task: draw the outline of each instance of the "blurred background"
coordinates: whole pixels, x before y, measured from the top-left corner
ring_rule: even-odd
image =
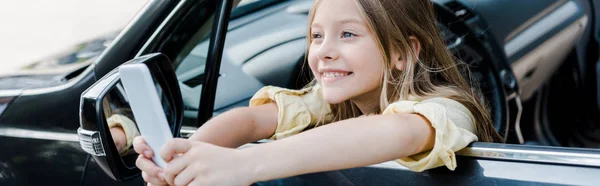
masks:
[[[144,5],[149,0],[60,0],[56,1],[40,0],[12,0],[8,1],[0,1],[0,22],[1,26],[0,33],[0,55],[2,59],[0,63],[0,74],[6,74],[31,65],[41,60],[49,58],[58,53],[68,50],[74,45],[109,33],[118,31],[126,25]]]

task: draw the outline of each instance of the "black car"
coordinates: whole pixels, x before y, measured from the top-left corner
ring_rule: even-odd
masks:
[[[155,78],[171,83],[162,87],[169,92],[166,101],[172,104],[173,134],[185,138],[211,117],[235,107],[246,106],[253,93],[266,84],[298,89],[306,83],[310,75],[303,65],[307,19],[312,1],[261,0],[230,8],[239,2],[231,0],[209,1],[204,0],[192,1],[164,0],[149,1],[130,24],[115,37],[105,38],[103,44],[110,40],[110,45],[94,49],[98,53],[77,59],[72,56],[65,63],[80,65],[60,72],[41,74],[22,74],[0,77],[0,174],[0,185],[36,185],[40,184],[81,185],[134,185],[143,183],[138,171],[132,164],[135,154],[119,156],[102,122],[89,122],[84,112],[85,98],[82,94],[92,86],[97,87],[118,86],[115,69],[126,62],[135,63],[157,64],[156,56],[170,64],[155,66],[155,70],[163,70]],[[600,103],[597,80],[600,70],[598,66],[599,16],[600,4],[593,0],[542,0],[520,1],[433,0],[440,28],[449,48],[457,57],[471,65],[492,112],[495,127],[506,140],[504,144],[476,142],[458,153],[458,166],[455,171],[439,168],[419,173],[410,171],[394,162],[388,162],[360,168],[296,176],[289,179],[300,179],[316,185],[483,185],[508,184],[521,185],[554,184],[593,185],[600,183],[600,151],[592,148],[600,147],[600,129],[597,123]],[[99,149],[83,149],[81,141],[98,138]],[[119,88],[110,88],[96,93],[108,93]]]

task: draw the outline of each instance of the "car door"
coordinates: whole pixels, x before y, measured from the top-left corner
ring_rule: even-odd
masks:
[[[271,73],[260,71],[260,61],[273,57],[276,50],[263,52],[258,55],[249,51],[258,48],[272,49],[272,45],[259,42],[242,42],[230,46],[246,52],[246,57],[239,57],[245,55],[228,55],[229,49],[223,46],[228,44],[223,36],[227,34],[228,40],[237,37],[244,38],[243,34],[238,36],[230,35],[245,25],[249,25],[248,21],[283,10],[297,14],[304,13],[303,6],[283,6],[287,1],[280,3],[266,4],[264,9],[258,8],[250,9],[239,17],[231,15],[232,21],[227,25],[226,9],[218,9],[214,21],[224,27],[218,28],[207,28],[200,24],[188,24],[199,18],[192,16],[207,16],[201,11],[193,11],[192,7],[201,5],[191,3],[178,5],[171,17],[160,24],[167,28],[152,32],[154,38],[145,43],[139,54],[158,52],[164,53],[172,59],[174,68],[182,88],[182,96],[185,104],[184,125],[181,132],[183,138],[192,134],[196,128],[213,115],[235,107],[245,105],[254,91],[266,84],[287,84],[292,77],[268,79],[268,75],[279,77],[284,73]],[[291,185],[299,185],[303,184],[316,185],[446,185],[539,184],[548,183],[585,185],[599,181],[590,175],[599,174],[598,152],[594,150],[501,144],[475,143],[458,153],[458,168],[453,172],[442,167],[419,173],[410,171],[392,161],[370,166],[352,169],[302,175],[272,181]],[[294,27],[283,24],[279,25],[293,31],[268,36],[284,38],[289,43],[302,42],[301,38],[290,37],[295,31]],[[300,58],[303,51],[292,44],[285,46],[283,51],[300,51]],[[295,62],[273,65],[271,66],[296,66],[297,58]],[[97,179],[96,176],[86,176],[86,181]],[[539,170],[548,170],[544,175]],[[185,35],[187,39],[176,39]],[[296,14],[298,21],[303,17]],[[201,30],[212,30],[212,32],[206,32]],[[183,14],[194,15],[187,17]],[[276,43],[278,47],[282,43]],[[104,69],[109,70],[115,67]]]
[[[600,171],[599,157],[600,153],[598,150],[518,145],[483,143],[476,142],[457,153],[457,167],[453,172],[444,167],[427,170],[423,172],[413,172],[393,161],[385,162],[365,167],[335,171],[308,174],[275,180],[256,183],[260,185],[278,184],[285,185],[596,185],[600,180],[597,176]]]

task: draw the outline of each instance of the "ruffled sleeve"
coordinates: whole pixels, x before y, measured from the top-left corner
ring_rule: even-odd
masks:
[[[123,115],[117,114],[112,114],[107,120],[107,121],[109,128],[116,127],[122,127],[125,134],[127,140],[125,148],[121,150],[120,154],[122,154],[127,153],[127,152],[130,148],[132,146],[133,138],[140,135],[140,134],[134,121]]]
[[[299,90],[293,90],[272,86],[266,86],[259,90],[250,100],[250,107],[275,102],[278,107],[278,123],[274,135],[269,138],[274,140],[284,138],[299,133],[308,128],[320,122],[327,122],[331,117],[331,111],[328,104],[323,101],[321,90],[319,84],[312,87]],[[323,117],[323,121],[319,120]]]
[[[433,149],[429,151],[396,160],[397,162],[413,171],[419,172],[445,165],[448,169],[453,170],[457,167],[456,162],[455,152],[462,149],[472,142],[477,141],[477,137],[474,133],[474,128],[475,120],[472,114],[465,106],[458,102],[447,98],[433,98],[420,101],[399,101],[389,105],[382,114],[411,113],[416,113],[425,117],[430,123],[435,130],[435,143]]]

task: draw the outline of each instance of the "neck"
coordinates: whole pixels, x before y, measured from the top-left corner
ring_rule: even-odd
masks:
[[[358,107],[362,114],[368,114],[375,113],[377,110],[380,104],[381,87],[380,87],[371,91],[351,99],[351,102],[355,104]]]

